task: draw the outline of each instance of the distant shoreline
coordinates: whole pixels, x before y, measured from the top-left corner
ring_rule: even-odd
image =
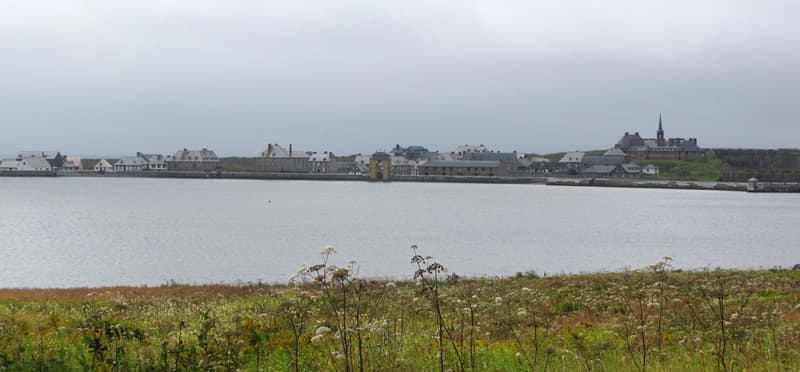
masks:
[[[510,177],[488,176],[429,176],[395,176],[390,182],[460,183],[501,184],[534,184],[554,186],[604,187],[691,190],[732,191],[747,192],[747,184],[740,182],[705,182],[631,179],[615,179],[564,177],[519,176]],[[0,177],[83,177],[106,178],[161,178],[184,179],[238,179],[261,180],[295,180],[318,181],[361,181],[381,183],[383,181],[374,181],[363,175],[308,173],[274,173],[252,172],[229,172],[225,171],[211,172],[177,172],[173,171],[155,172],[143,172],[107,173],[101,174],[91,171],[77,171],[73,172],[0,172]]]
[[[191,297],[201,293],[214,294],[222,292],[241,295],[249,293],[255,288],[288,288],[294,286],[286,281],[244,281],[196,283],[167,281],[157,285],[136,285],[114,284],[95,286],[50,287],[0,287],[0,301],[68,299],[85,299],[99,293],[113,293],[126,296],[139,295]],[[523,272],[507,275],[477,275],[460,277],[461,279],[472,280],[506,281],[525,277],[531,279],[554,280],[565,279],[613,277],[623,275],[627,273],[641,273],[649,271],[647,267],[636,269],[630,269],[551,273],[545,273],[540,276],[533,271]],[[784,266],[778,265],[768,268],[763,267],[753,268],[717,267],[715,271],[738,275],[774,272],[797,272],[800,268],[800,263],[792,266]],[[407,277],[388,277],[377,276],[361,278],[369,281],[390,282],[411,286],[415,282]],[[687,276],[702,275],[708,272],[708,268],[690,268],[672,270],[673,275]]]

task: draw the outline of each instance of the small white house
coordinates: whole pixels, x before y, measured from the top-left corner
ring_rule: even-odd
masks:
[[[98,173],[103,173],[108,172],[113,170],[113,166],[106,160],[102,158],[94,167],[94,171]]]
[[[559,160],[559,164],[568,168],[580,168],[581,164],[582,164],[585,152],[568,152]]]
[[[113,166],[113,172],[136,172],[144,170],[146,165],[146,161],[144,158],[136,156],[127,156],[119,159]]]
[[[67,156],[61,169],[64,171],[78,171],[83,170],[82,163],[82,161],[80,157],[71,156]]]
[[[642,168],[642,173],[646,174],[647,175],[658,175],[659,173],[659,168],[652,164],[650,164]]]

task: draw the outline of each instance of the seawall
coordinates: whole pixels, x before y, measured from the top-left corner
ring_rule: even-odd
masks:
[[[622,179],[583,178],[571,177],[539,177],[519,176],[513,177],[485,176],[434,176],[394,176],[390,182],[470,183],[493,184],[536,184],[554,186],[613,187],[670,189],[692,190],[747,191],[747,184],[743,182],[706,182]],[[358,181],[377,182],[363,175],[311,173],[274,173],[252,172],[178,172],[174,171],[154,172],[112,172],[101,174],[92,171],[50,172],[18,172],[0,171],[0,177],[83,177],[106,178],[137,178],[208,179],[292,180],[323,181]],[[800,184],[790,183],[758,182],[761,186],[758,192],[800,192]]]
[[[0,177],[53,177],[57,176],[57,172],[47,171],[0,171]]]
[[[639,188],[672,189],[695,190],[737,191],[747,191],[747,185],[743,183],[717,182],[668,181],[650,180],[625,180],[590,178],[573,178],[569,179],[561,178],[550,178],[546,185],[555,186],[574,186],[597,187],[616,187]]]

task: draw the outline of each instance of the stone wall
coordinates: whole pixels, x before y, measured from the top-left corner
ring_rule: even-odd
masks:
[[[282,173],[307,173],[311,172],[311,165],[307,158],[282,158],[264,157],[256,159],[256,170],[259,172]]]
[[[734,167],[740,168],[763,169],[800,169],[800,149],[779,149],[775,150],[753,149],[715,149],[714,152],[717,158]]]
[[[169,171],[215,171],[218,169],[219,161],[190,161],[172,160],[167,162],[167,166]]]
[[[753,177],[765,182],[800,182],[800,150],[796,149],[714,149],[715,157],[734,168],[724,172],[721,177],[722,181],[744,182]]]

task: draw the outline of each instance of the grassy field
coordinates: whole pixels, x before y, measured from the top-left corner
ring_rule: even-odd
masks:
[[[384,371],[441,370],[453,371],[586,370],[633,371],[656,370],[796,370],[800,362],[800,270],[786,270],[675,272],[668,258],[642,271],[546,277],[523,273],[513,278],[457,278],[427,257],[415,256],[409,266],[416,280],[398,283],[357,279],[352,275],[355,263],[332,267],[330,252],[325,252],[321,264],[297,271],[293,285],[201,286],[167,285],[155,288],[126,287],[58,290],[16,289],[0,290],[0,370],[275,370]]]
[[[231,172],[254,172],[257,170],[256,163],[257,158],[251,157],[223,157],[225,158],[220,158],[219,167],[222,171]]]
[[[664,179],[675,180],[712,181],[718,181],[722,173],[723,167],[722,162],[714,158],[713,154],[709,152],[702,157],[691,160],[635,160],[634,162],[641,166],[645,166],[649,164],[653,164],[657,166],[660,172],[659,177]]]

